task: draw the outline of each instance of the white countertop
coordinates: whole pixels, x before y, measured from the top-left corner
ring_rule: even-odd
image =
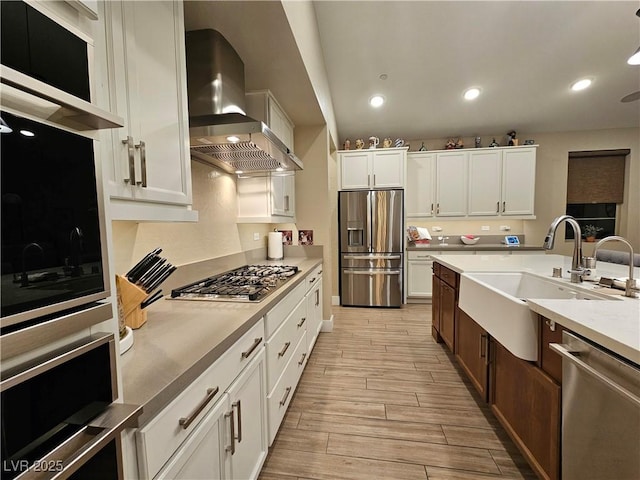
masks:
[[[640,299],[624,297],[623,291],[616,291],[615,299],[591,302],[569,299],[565,300],[549,299],[528,299],[527,303],[533,311],[546,317],[612,351],[640,365]],[[556,255],[487,255],[477,254],[468,256],[464,255],[435,255],[433,259],[459,273],[472,272],[527,272],[551,278],[552,268],[563,267],[563,281],[569,283],[568,272],[571,265],[571,257]],[[624,278],[628,277],[628,266],[608,263],[599,261],[596,266],[598,276]],[[597,289],[596,284],[586,281],[581,284],[572,284],[572,286],[592,291],[596,289],[601,293],[604,289]],[[634,278],[640,278],[640,268],[636,267],[634,271]]]

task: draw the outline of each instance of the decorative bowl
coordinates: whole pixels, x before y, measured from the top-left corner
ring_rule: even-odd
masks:
[[[472,245],[476,244],[479,240],[480,236],[468,235],[462,235],[460,238],[463,243],[467,245]]]

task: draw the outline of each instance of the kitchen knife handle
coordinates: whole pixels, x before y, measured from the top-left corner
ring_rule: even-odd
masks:
[[[144,141],[140,141],[135,147],[140,149],[141,167],[141,181],[136,183],[137,186],[147,187],[147,180],[146,157],[146,146]]]
[[[124,182],[133,185],[136,183],[135,178],[135,161],[134,148],[133,137],[127,136],[126,140],[122,140],[123,144],[127,145],[127,153],[128,161],[129,177],[124,179]]]

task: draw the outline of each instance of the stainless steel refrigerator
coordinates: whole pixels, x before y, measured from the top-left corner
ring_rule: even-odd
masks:
[[[340,276],[341,306],[351,306],[401,307],[403,299],[403,261],[404,215],[403,190],[399,189],[385,190],[339,191]]]

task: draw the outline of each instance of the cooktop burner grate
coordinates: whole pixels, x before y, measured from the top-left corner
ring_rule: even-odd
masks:
[[[203,279],[171,291],[171,298],[185,300],[231,301],[240,302],[258,302],[281,286],[299,271],[297,266],[279,265],[248,265],[234,270]]]

